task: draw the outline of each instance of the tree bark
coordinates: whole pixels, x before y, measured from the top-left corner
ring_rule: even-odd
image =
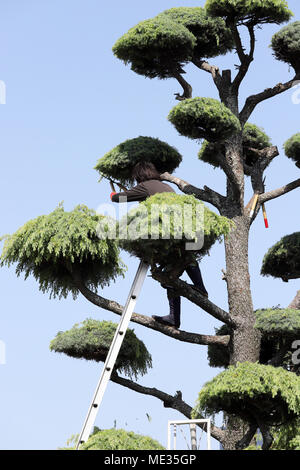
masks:
[[[236,228],[230,232],[229,236],[225,239],[226,261],[226,272],[228,291],[229,312],[236,325],[233,331],[233,336],[230,345],[231,352],[230,363],[233,364],[246,361],[255,362],[259,360],[260,341],[260,333],[254,328],[255,318],[253,307],[250,285],[250,279],[248,263],[249,218],[246,216],[239,216],[233,218]]]
[[[250,221],[249,216],[236,216],[232,218],[236,226],[225,240],[226,258],[226,275],[228,290],[228,300],[230,317],[235,321],[235,326],[229,346],[230,350],[230,364],[234,366],[238,362],[255,362],[259,360],[260,344],[260,334],[258,330],[254,329],[255,317],[250,286],[250,278],[248,264],[248,244]],[[247,425],[235,417],[229,416],[227,422],[223,444],[225,450],[235,450],[238,442],[243,438],[245,431]]]

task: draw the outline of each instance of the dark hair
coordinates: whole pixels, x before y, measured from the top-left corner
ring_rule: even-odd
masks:
[[[151,162],[145,161],[141,161],[134,166],[132,173],[133,178],[139,183],[149,180],[155,179],[156,180],[160,180],[160,175],[155,166]]]

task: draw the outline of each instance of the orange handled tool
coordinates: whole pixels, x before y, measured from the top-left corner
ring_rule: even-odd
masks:
[[[267,215],[265,207],[265,204],[262,204],[263,215],[265,224],[266,229],[267,228],[269,228],[268,219],[267,220]]]
[[[250,217],[251,219],[253,215],[256,207],[259,195],[257,194],[255,194],[253,201],[253,202],[250,213]]]

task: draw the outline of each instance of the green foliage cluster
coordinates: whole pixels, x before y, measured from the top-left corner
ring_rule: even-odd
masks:
[[[257,159],[257,155],[250,151],[251,148],[259,150],[262,150],[272,145],[271,140],[265,132],[263,128],[259,127],[254,124],[246,123],[243,132],[243,144],[245,163],[250,166],[254,164]]]
[[[300,450],[300,418],[291,423],[282,426],[281,425],[279,429],[275,429],[274,436],[274,441],[272,445],[271,450]]]
[[[219,344],[209,344],[207,350],[207,355],[210,367],[221,368],[227,368],[230,362],[230,354],[229,347]],[[220,327],[215,329],[215,333],[217,336],[230,335],[232,334],[232,329],[227,325],[225,324]]]
[[[256,319],[255,328],[259,329],[265,336],[272,337],[297,337],[300,333],[300,310],[292,309],[262,309],[256,311]]]
[[[264,276],[272,276],[276,278],[281,278],[284,280],[292,279],[300,277],[300,232],[296,232],[292,234],[285,236],[278,242],[270,248],[264,257],[261,270],[261,274]]]
[[[148,161],[152,162],[160,173],[168,172],[172,173],[180,164],[182,160],[181,156],[175,148],[160,140],[155,138],[139,136],[141,137],[128,140],[120,144],[104,155],[97,163],[95,168],[102,176],[114,179],[124,184],[133,184],[132,171],[134,166],[141,161]]]
[[[279,367],[277,368],[256,363],[243,362],[233,366],[222,372],[204,386],[200,392],[195,406],[191,415],[196,418],[199,413],[203,413],[210,415],[222,411],[238,417],[249,422],[257,422],[256,416],[259,415],[263,422],[267,425],[275,425],[290,422],[300,417],[300,377]]]
[[[206,58],[224,54],[233,48],[233,41],[230,29],[226,27],[224,20],[220,18],[211,18],[203,8],[199,7],[193,8],[181,7],[167,10],[153,18],[141,22],[132,28],[118,40],[113,47],[114,54],[126,64],[131,64],[131,69],[135,72],[150,78],[157,77],[161,79],[173,77],[175,73],[182,72],[182,66],[195,58]]]
[[[211,16],[222,17],[226,18],[229,23],[233,22],[239,24],[256,24],[271,23],[280,24],[289,21],[293,14],[288,8],[288,3],[284,0],[207,0],[205,7],[207,11]]]
[[[43,293],[49,292],[51,297],[66,297],[70,292],[75,299],[79,292],[70,273],[75,265],[79,269],[86,285],[91,288],[103,287],[120,275],[124,273],[124,266],[119,257],[119,248],[114,240],[99,239],[97,235],[97,224],[106,220],[104,216],[98,215],[92,210],[83,205],[78,205],[72,212],[65,212],[63,207],[59,206],[50,215],[43,215],[31,220],[6,239],[0,259],[0,266],[17,263],[16,272],[18,276],[24,271],[26,280],[31,273],[39,283],[39,288]]]
[[[196,58],[210,58],[225,54],[229,51],[233,49],[234,45],[232,34],[230,29],[226,27],[224,20],[221,18],[213,18],[209,16],[204,8],[200,7],[181,7],[177,8],[173,8],[163,11],[158,17],[166,16],[173,21],[186,27],[196,38],[196,44],[193,50],[193,56]]]
[[[222,103],[215,99],[197,97],[184,100],[171,110],[168,116],[169,121],[174,125],[178,132],[182,135],[192,139],[205,139],[211,142],[223,140],[229,137],[234,133],[241,131],[240,123],[237,117]]]
[[[256,153],[251,150],[252,149],[262,150],[263,149],[272,146],[270,139],[262,128],[250,123],[246,123],[243,130],[243,155],[245,164],[250,167],[254,165],[258,157]],[[216,167],[220,167],[220,161],[216,156],[219,152],[225,159],[225,146],[221,144],[212,142],[204,141],[198,154],[199,159]],[[247,167],[245,167],[245,174],[249,175],[250,173]]]
[[[299,337],[300,329],[300,310],[290,309],[268,308],[270,309],[259,309],[255,311],[256,319],[255,328],[259,329],[262,334],[261,342],[260,357],[259,362],[266,365],[271,359],[275,357],[284,344],[290,343],[295,339]],[[210,367],[227,368],[229,365],[230,354],[228,346],[214,344],[208,345],[208,358]],[[217,336],[224,335],[232,335],[232,330],[228,325],[223,325],[219,328],[217,328],[215,333]],[[281,366],[285,367],[290,365],[291,359],[289,351],[282,360]]]
[[[120,429],[109,429],[107,430],[102,430],[92,435],[80,448],[80,450],[164,450],[164,447],[157,441],[150,437],[137,434]]]
[[[59,332],[55,338],[50,342],[50,350],[60,353],[63,353],[71,357],[105,362],[107,354],[113,339],[118,324],[107,321],[100,321],[88,319],[80,324],[75,324],[70,330],[63,332]],[[148,369],[152,367],[152,359],[143,342],[137,338],[133,330],[128,328],[118,357],[115,368],[123,372],[128,376],[137,378],[138,374],[145,375]]]
[[[298,74],[300,71],[300,21],[296,21],[284,27],[277,33],[272,37],[271,46],[274,52],[275,59],[282,61],[291,65],[295,70]]]
[[[174,76],[174,72],[180,71],[182,65],[191,59],[196,42],[196,38],[187,28],[180,24],[172,21],[165,15],[146,20],[141,22],[132,28],[117,41],[113,47],[113,51],[116,56],[126,64],[130,63],[132,71],[150,78],[158,77],[162,79]]]
[[[201,249],[195,249],[194,253],[200,258],[207,254],[212,245],[223,236],[228,234],[233,224],[229,219],[219,216],[207,208],[193,196],[183,195],[178,195],[174,193],[159,193],[140,203],[138,207],[132,209],[120,223],[120,246],[132,254],[151,263],[158,263],[162,265],[180,265],[184,266],[186,257],[192,252],[185,250],[186,242],[194,242],[197,237],[197,232],[203,231],[204,237],[204,243]],[[201,219],[203,213],[203,225]]]
[[[295,161],[297,166],[300,167],[300,133],[297,133],[289,139],[286,142],[284,146],[285,153],[287,157]],[[300,33],[299,35],[299,43],[300,41]],[[300,57],[299,60],[300,62]]]

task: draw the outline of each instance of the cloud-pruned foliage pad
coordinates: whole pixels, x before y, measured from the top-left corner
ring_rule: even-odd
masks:
[[[204,385],[198,396],[196,404],[193,410],[192,416],[196,417],[200,412],[209,415],[222,411],[241,418],[249,422],[256,422],[256,415],[259,415],[261,420],[266,424],[273,425],[279,424],[287,422],[291,422],[300,416],[300,377],[279,367],[268,366],[255,363],[243,362],[245,363],[239,363],[235,366],[231,366],[226,370],[217,375],[214,379]]]
[[[66,297],[70,292],[75,299],[79,292],[73,281],[70,271],[75,267],[79,270],[82,278],[87,286],[93,289],[107,285],[118,276],[124,273],[124,265],[119,257],[119,248],[115,240],[99,239],[96,228],[101,220],[102,223],[107,219],[83,205],[78,205],[73,211],[67,212],[60,206],[48,215],[43,215],[27,222],[12,235],[6,238],[0,260],[1,266],[9,265],[16,263],[16,272],[18,276],[23,272],[26,280],[30,274],[39,282],[39,288],[43,293],[49,292],[51,297]]]
[[[107,321],[101,321],[88,319],[80,324],[75,324],[70,330],[63,332],[59,332],[55,338],[51,341],[50,348],[54,352],[63,353],[74,358],[82,358],[88,360],[100,361],[105,362],[106,358],[116,330],[117,324]],[[137,338],[132,329],[128,329],[126,334],[116,362],[115,369],[119,370],[128,376],[137,378],[138,375],[144,375],[152,365],[152,359],[143,342]]]
[[[241,130],[240,122],[236,116],[222,103],[216,99],[196,97],[185,100],[181,102],[171,110],[168,116],[169,121],[173,124],[178,132],[182,135],[192,139],[205,139],[211,142],[223,140],[229,137],[233,134]]]
[[[258,155],[250,149],[262,150],[272,145],[270,139],[262,128],[250,123],[246,123],[243,130],[243,156],[246,166],[244,169],[246,175],[250,174],[249,170],[247,166],[251,168],[255,163],[258,157]],[[198,155],[199,159],[216,167],[220,167],[220,160],[216,156],[218,153],[222,155],[225,160],[225,146],[222,144],[204,141],[199,151]]]
[[[204,8],[198,7],[180,7],[176,8],[172,8],[164,11],[158,17],[166,16],[173,21],[186,27],[196,38],[196,44],[193,50],[193,57],[200,59],[203,58],[210,58],[225,54],[233,49],[234,44],[231,30],[226,25],[222,18],[213,18],[209,16]]]
[[[80,448],[80,450],[150,450],[164,450],[164,447],[157,441],[147,436],[140,435],[130,431],[129,432],[122,429],[110,429],[106,430],[102,430],[93,434]]]
[[[95,168],[102,176],[116,180],[124,184],[128,183],[133,185],[132,171],[134,166],[141,161],[147,161],[152,162],[160,173],[168,172],[172,173],[180,164],[182,160],[180,153],[173,147],[166,143],[156,138],[141,136],[136,138],[127,140],[114,148],[99,159]]]
[[[298,74],[300,71],[300,21],[296,21],[284,27],[277,33],[272,37],[271,46],[274,52],[274,56],[275,56],[277,60],[282,61],[291,65],[295,70]]]
[[[296,232],[292,234],[285,236],[278,242],[270,248],[264,257],[261,270],[261,274],[265,276],[272,276],[276,278],[281,278],[284,280],[299,278],[300,276],[300,232]]]
[[[280,24],[289,21],[293,14],[289,9],[286,0],[207,0],[205,7],[207,11],[211,16],[222,17],[226,19],[227,21],[239,24],[256,24],[271,23]]]
[[[207,254],[214,243],[228,234],[233,224],[227,218],[219,216],[210,210],[193,196],[185,195],[178,195],[174,193],[161,193],[150,197],[136,208],[132,209],[121,222],[120,232],[125,231],[127,239],[120,240],[121,247],[133,255],[152,263],[157,263],[165,265],[174,264],[184,264],[185,257],[190,253],[185,250],[186,242],[193,242],[195,238],[195,232],[201,228],[199,222],[200,210],[204,210],[203,224],[204,238],[204,243],[202,248],[195,250],[195,254],[200,258]],[[139,221],[137,225],[133,225],[134,232],[131,231],[132,224],[136,224],[137,216]],[[170,223],[170,232],[166,223],[168,219]],[[188,216],[183,215],[188,211]],[[180,234],[183,227],[183,235]],[[167,238],[170,233],[170,239]]]
[[[188,29],[179,23],[171,20],[165,15],[146,20],[141,22],[132,28],[119,39],[112,48],[115,56],[127,64],[131,64],[131,69],[138,74],[144,75],[150,78],[158,77],[162,79],[174,76],[174,72],[180,71],[182,66],[190,60],[193,54],[193,50],[196,44],[196,38]]]
[[[300,133],[298,133],[294,135],[289,139],[288,139],[284,145],[284,148],[286,156],[294,161],[295,161],[297,166],[300,167]]]

